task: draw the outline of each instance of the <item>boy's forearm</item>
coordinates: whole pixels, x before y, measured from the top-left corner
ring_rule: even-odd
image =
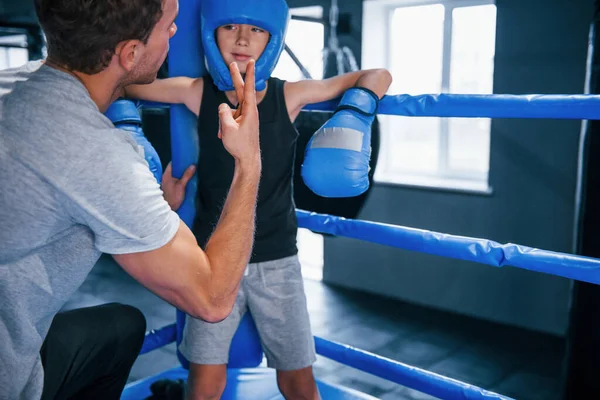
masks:
[[[125,95],[129,98],[173,104],[179,104],[184,103],[186,96],[191,96],[196,80],[188,77],[176,77],[172,78],[158,79],[151,83],[141,85],[135,84],[129,85],[124,88]]]
[[[152,100],[152,97],[160,96],[159,91],[154,88],[155,83],[147,85],[142,85],[134,84],[123,87],[124,95],[126,98],[144,100]]]
[[[132,99],[146,100],[150,100],[146,98],[144,96],[145,91],[143,90],[138,87],[142,85],[137,85],[134,84],[130,85],[123,87],[124,97]]]

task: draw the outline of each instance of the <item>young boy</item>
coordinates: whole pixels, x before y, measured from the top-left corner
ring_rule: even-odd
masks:
[[[292,179],[297,132],[292,124],[305,105],[336,98],[352,87],[376,97],[374,104],[385,94],[391,82],[391,75],[385,70],[360,71],[324,80],[309,80],[291,83],[270,77],[283,48],[288,19],[288,8],[284,0],[272,0],[260,3],[244,0],[204,1],[202,12],[202,37],[210,76],[195,78],[178,77],[155,81],[149,85],[126,87],[126,96],[152,101],[185,104],[199,119],[200,156],[197,168],[198,181],[197,216],[193,229],[200,245],[204,247],[216,224],[233,175],[234,161],[224,148],[218,136],[217,107],[223,102],[234,108],[238,107],[237,93],[233,90],[227,64],[236,63],[243,75],[250,60],[257,60],[255,70],[260,126],[260,141],[263,170],[260,182],[254,250],[233,311],[229,317],[220,323],[212,324],[188,316],[180,351],[191,362],[188,384],[188,399],[219,399],[226,385],[226,369],[231,340],[244,313],[249,310],[255,320],[269,367],[276,369],[279,389],[286,399],[318,399],[319,395],[312,371],[312,365],[316,359],[296,245],[297,225],[292,190]],[[182,200],[179,194],[179,200],[169,202],[174,209],[178,208]],[[165,193],[168,198],[174,195]]]

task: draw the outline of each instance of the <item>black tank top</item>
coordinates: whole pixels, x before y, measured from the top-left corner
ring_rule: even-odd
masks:
[[[255,241],[250,262],[262,262],[274,260],[297,254],[296,238],[297,232],[297,223],[292,188],[295,149],[298,133],[290,120],[284,98],[284,81],[274,78],[269,78],[266,95],[258,106],[260,122],[260,140],[262,163],[262,172],[258,195]],[[222,103],[226,103],[233,108],[224,92],[218,90],[210,77],[205,77],[198,127],[200,151],[197,173],[198,182],[197,212],[193,230],[199,243],[203,248],[215,228],[219,218],[233,178],[234,166],[234,159],[226,150],[217,135],[218,129],[218,106]]]

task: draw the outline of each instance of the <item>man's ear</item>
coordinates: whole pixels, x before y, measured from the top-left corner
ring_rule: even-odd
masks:
[[[132,70],[139,59],[141,55],[142,49],[142,45],[140,41],[136,40],[129,40],[121,42],[117,45],[116,51],[116,55],[118,59],[119,63],[125,70],[130,71]]]

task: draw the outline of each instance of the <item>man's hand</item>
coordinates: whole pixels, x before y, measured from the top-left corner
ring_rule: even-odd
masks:
[[[195,166],[188,167],[180,180],[172,176],[172,165],[169,163],[162,177],[162,184],[163,196],[173,211],[177,211],[183,202],[185,197],[185,191],[188,181],[194,176],[195,170]]]
[[[238,109],[233,113],[230,107],[224,103],[219,106],[219,111],[220,127],[218,135],[227,151],[241,164],[256,163],[260,164],[259,123],[255,87],[255,78],[254,74],[255,63],[252,59],[248,64],[246,72],[246,81],[245,84],[236,63],[230,64],[230,70],[236,93],[238,100]]]

